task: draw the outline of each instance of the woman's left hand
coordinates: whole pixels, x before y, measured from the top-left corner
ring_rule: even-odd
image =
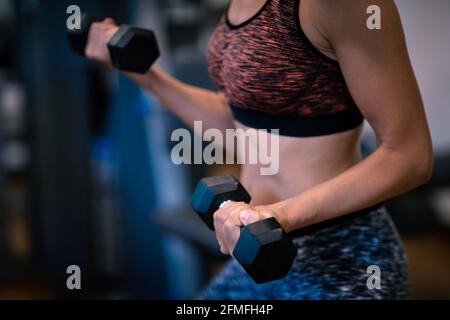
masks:
[[[283,215],[283,206],[278,204],[259,206],[252,206],[243,202],[229,202],[214,213],[214,225],[216,234],[220,247],[221,252],[227,255],[231,255],[239,238],[242,227],[255,222],[272,217],[275,217],[280,223],[280,219]]]

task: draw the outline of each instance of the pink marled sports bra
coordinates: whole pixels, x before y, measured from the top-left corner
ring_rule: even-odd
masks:
[[[350,94],[338,63],[323,54],[313,46],[302,30],[299,19],[299,10],[300,0],[267,0],[263,7],[251,18],[238,25],[231,24],[227,15],[228,11],[223,15],[209,44],[207,55],[209,73],[219,90],[225,94],[236,119],[247,126],[262,129],[279,129],[281,135],[304,137],[331,134],[355,128],[362,123],[363,118]]]

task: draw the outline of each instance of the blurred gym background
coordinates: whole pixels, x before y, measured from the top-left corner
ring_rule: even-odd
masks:
[[[170,132],[183,126],[155,100],[117,72],[107,70],[73,54],[68,47],[65,27],[67,5],[78,4],[82,10],[101,16],[113,16],[117,21],[155,30],[162,52],[159,65],[180,79],[192,84],[213,88],[206,71],[205,50],[208,40],[227,4],[227,0],[150,0],[108,1],[0,0],[0,299],[97,298],[111,299],[124,298],[177,299],[194,297],[224,262],[212,235],[189,209],[189,197],[195,182],[202,177],[226,172],[237,173],[239,168],[232,166],[174,166],[170,160]],[[435,151],[435,170],[429,184],[387,203],[403,238],[409,259],[412,283],[410,297],[416,299],[450,299],[450,66],[448,62],[450,25],[450,1],[397,0],[412,60],[422,92],[432,132]],[[82,290],[66,290],[66,267],[77,264],[82,270]],[[365,151],[373,149],[373,135],[368,127],[364,134]]]

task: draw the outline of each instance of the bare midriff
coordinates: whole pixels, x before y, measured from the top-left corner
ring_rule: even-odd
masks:
[[[271,204],[296,196],[308,189],[335,177],[356,164],[362,160],[359,143],[361,127],[331,135],[303,138],[282,136],[278,136],[279,148],[279,171],[274,175],[261,175],[261,168],[268,165],[258,162],[254,164],[244,163],[241,168],[241,181],[252,197],[252,204],[256,205]],[[246,149],[260,147],[258,139],[244,145],[238,145],[238,148]],[[235,121],[236,128],[247,130],[248,128],[240,123]]]

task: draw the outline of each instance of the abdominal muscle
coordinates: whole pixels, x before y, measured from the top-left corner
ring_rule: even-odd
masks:
[[[258,162],[254,164],[244,163],[241,168],[241,181],[252,197],[252,205],[272,204],[293,197],[314,186],[330,179],[338,175],[361,161],[361,157],[359,139],[361,130],[361,126],[355,129],[335,134],[317,137],[300,138],[296,137],[279,136],[279,168],[277,173],[272,175],[261,175],[261,169],[269,165]],[[261,148],[262,144],[252,139],[244,145],[242,142],[238,146],[241,150],[251,148]],[[236,129],[254,130],[235,121]]]

